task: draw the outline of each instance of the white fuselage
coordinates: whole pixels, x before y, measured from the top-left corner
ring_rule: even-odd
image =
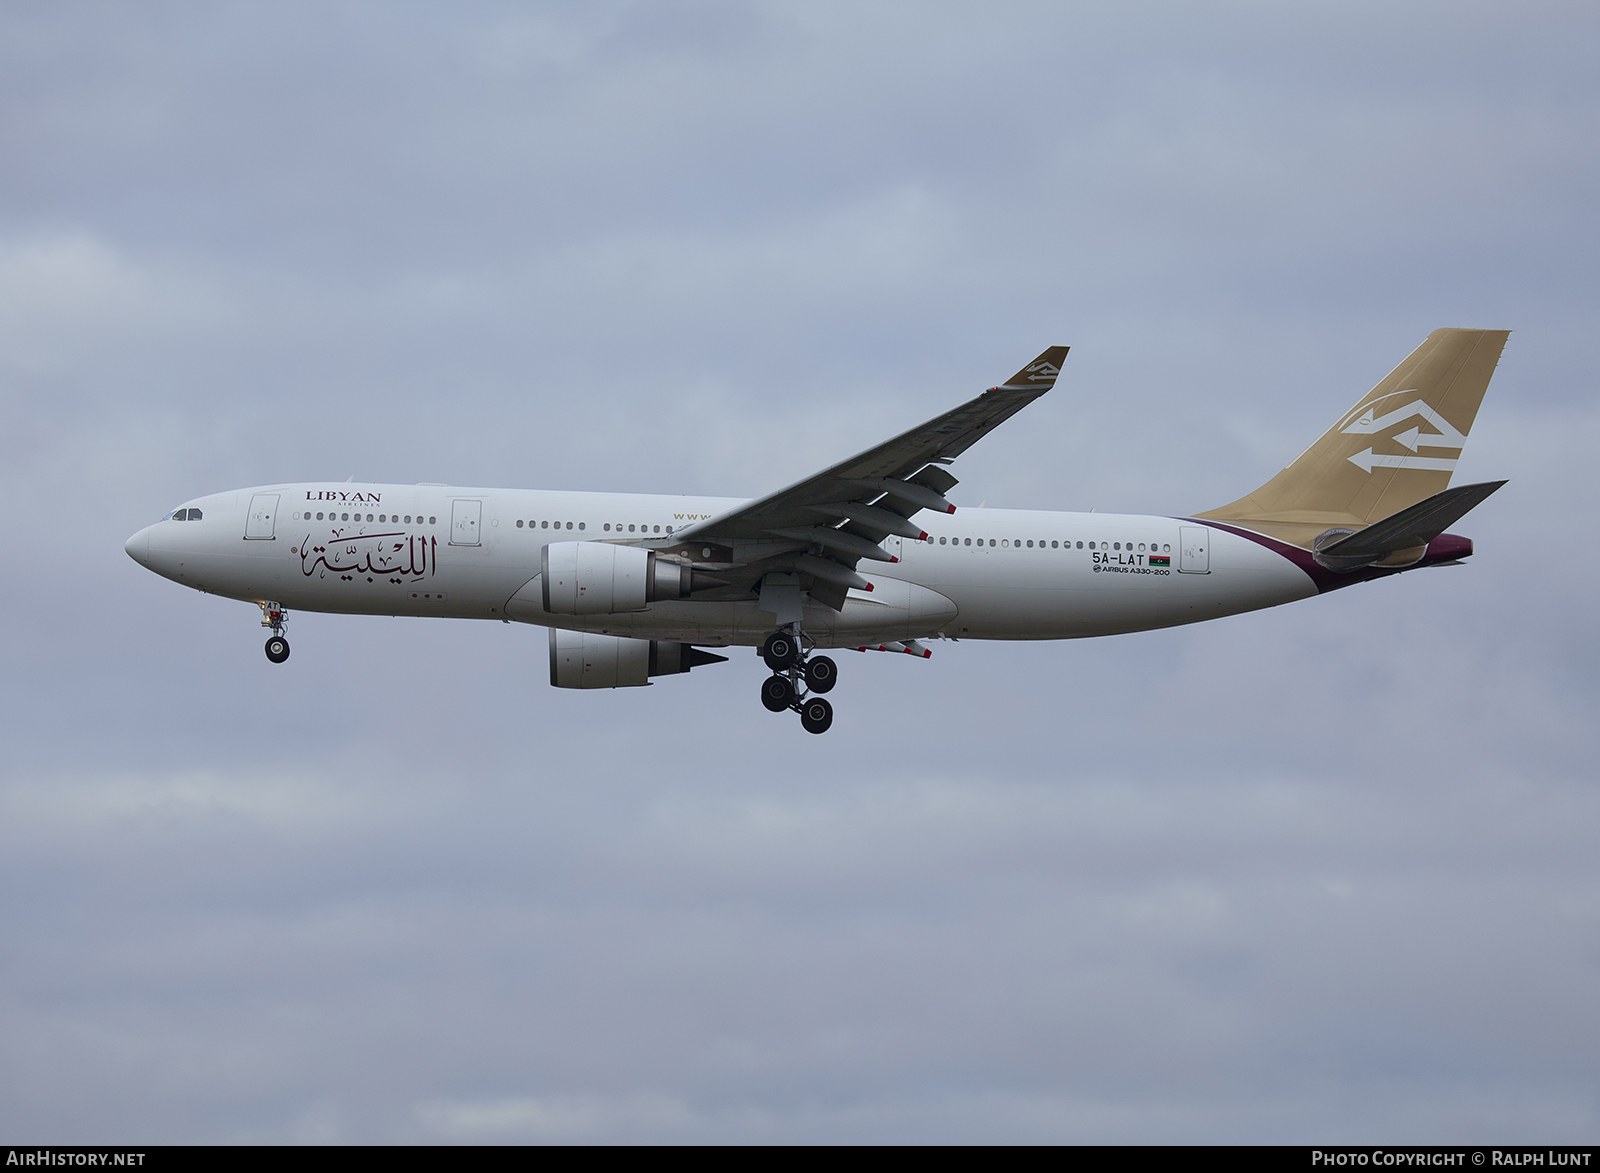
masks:
[[[306,611],[502,620],[711,646],[759,645],[775,626],[756,600],[659,602],[628,614],[570,616],[545,613],[538,584],[543,546],[556,541],[623,541],[664,549],[674,544],[673,532],[740,505],[739,499],[404,485],[296,484],[231,491],[193,500],[181,512],[199,509],[198,520],[162,520],[128,539],[127,552],[151,571],[208,593]],[[883,546],[899,563],[863,561],[858,568],[875,590],[851,590],[841,612],[817,604],[805,607],[805,632],[821,647],[838,647],[911,638],[1032,639],[1080,638],[1177,625],[1281,604],[1319,593],[1310,576],[1286,557],[1246,537],[1185,518],[964,508],[952,515],[917,514],[929,541],[890,539]]]

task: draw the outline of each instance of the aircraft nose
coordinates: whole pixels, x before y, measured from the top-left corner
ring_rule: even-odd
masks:
[[[149,568],[149,528],[145,527],[133,535],[126,541],[124,549],[128,556],[145,568]]]

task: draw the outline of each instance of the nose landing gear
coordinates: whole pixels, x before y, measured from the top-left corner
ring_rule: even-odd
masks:
[[[796,624],[794,631],[779,631],[768,637],[761,650],[761,655],[774,674],[762,683],[761,697],[764,707],[773,712],[793,710],[800,714],[802,726],[806,731],[815,734],[824,733],[831,725],[834,716],[831,704],[820,695],[831,690],[837,682],[837,664],[827,656],[806,657],[803,647],[804,639]]]
[[[280,664],[286,661],[290,654],[290,647],[283,633],[287,622],[287,614],[278,603],[268,601],[260,604],[263,615],[261,626],[270,628],[272,633],[265,644],[265,654],[271,663]]]

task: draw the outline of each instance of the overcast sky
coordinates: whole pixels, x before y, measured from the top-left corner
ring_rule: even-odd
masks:
[[[1596,1141],[1600,1121],[1600,894],[1594,512],[1600,181],[1600,15],[1591,4],[807,4],[9,4],[0,9],[0,532],[10,560],[0,618],[0,1132],[8,1141]],[[1057,389],[957,461],[959,504],[1180,514],[1220,505],[1268,479],[1439,325],[1513,329],[1456,479],[1512,482],[1455,528],[1478,542],[1473,560],[1195,628],[1064,644],[940,644],[931,660],[842,654],[834,730],[819,739],[759,707],[753,655],[643,689],[583,694],[550,689],[543,629],[451,621],[294,615],[290,663],[268,664],[254,607],[189,592],[132,564],[123,540],[189,496],[310,478],[743,495],[770,490],[960,403],[1054,342],[1073,346]]]

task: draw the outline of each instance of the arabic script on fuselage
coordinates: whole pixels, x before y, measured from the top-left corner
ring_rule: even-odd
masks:
[[[353,581],[359,576],[371,581],[381,577],[397,585],[409,579],[414,582],[433,575],[437,566],[437,539],[403,532],[343,535],[336,529],[332,538],[322,545],[314,545],[308,533],[298,549],[305,577],[337,575],[344,581]]]

